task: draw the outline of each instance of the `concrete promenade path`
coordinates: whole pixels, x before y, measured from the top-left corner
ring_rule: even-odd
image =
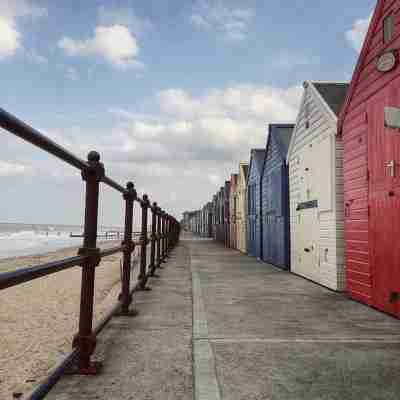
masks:
[[[115,318],[99,338],[97,355],[105,360],[103,373],[95,377],[64,377],[49,395],[49,399],[66,400],[79,399],[202,400],[400,400],[400,321],[292,274],[285,272],[208,240],[201,240],[185,235],[160,274],[160,278],[151,280],[152,292],[138,292],[135,303],[141,314],[135,318]]]

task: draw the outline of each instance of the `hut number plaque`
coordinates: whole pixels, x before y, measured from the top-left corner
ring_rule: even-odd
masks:
[[[394,51],[390,51],[384,53],[378,57],[377,62],[377,70],[381,72],[388,72],[394,69],[397,63],[397,59],[396,55]]]

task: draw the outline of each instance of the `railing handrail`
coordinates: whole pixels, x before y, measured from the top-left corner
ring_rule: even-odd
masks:
[[[89,164],[85,161],[79,158],[69,151],[44,135],[31,127],[0,107],[0,126],[4,129],[13,134],[51,154],[63,161],[75,167],[81,171],[90,168]]]
[[[30,396],[30,400],[43,399],[65,370],[77,361],[77,372],[88,376],[97,373],[97,365],[90,360],[95,348],[96,337],[116,313],[129,316],[132,312],[129,308],[132,302],[132,294],[138,290],[145,290],[148,278],[158,276],[154,273],[168,257],[169,252],[179,240],[180,226],[176,219],[163,211],[156,202],[151,205],[148,196],[138,197],[133,183],[128,182],[126,188],[107,176],[99,154],[93,151],[88,154],[88,161],[84,161],[66,149],[4,110],[0,108],[0,127],[80,170],[86,186],[84,231],[83,236],[83,245],[76,256],[34,266],[22,268],[15,271],[0,273],[0,290],[5,289],[77,266],[82,266],[81,300],[79,318],[79,330],[74,339],[73,350],[64,360]],[[119,252],[123,252],[123,261],[121,281],[122,288],[118,304],[93,328],[92,323],[93,319],[95,270],[102,258]],[[125,204],[125,220],[122,243],[118,246],[106,249],[97,248],[99,189],[100,182],[121,193]],[[136,286],[130,288],[131,258],[135,246],[140,246],[140,272]],[[141,232],[133,232],[133,208],[136,201],[142,209]],[[149,239],[147,219],[149,209],[152,214]],[[146,251],[150,242],[150,264],[147,265]]]

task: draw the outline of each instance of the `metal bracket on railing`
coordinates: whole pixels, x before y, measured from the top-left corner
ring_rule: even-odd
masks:
[[[99,153],[95,151],[91,151],[88,155],[88,160],[89,168],[82,170],[81,176],[84,181],[88,181],[93,178],[96,182],[100,182],[103,178],[105,175],[105,169],[103,163],[100,162],[100,157]]]
[[[90,248],[82,247],[78,249],[78,255],[82,255],[86,257],[86,259],[81,265],[81,267],[85,267],[87,265],[93,266],[97,267],[100,264],[101,260],[100,248]]]

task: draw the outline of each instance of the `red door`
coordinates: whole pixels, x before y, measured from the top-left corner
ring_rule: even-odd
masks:
[[[400,317],[400,132],[390,128],[386,128],[384,122],[384,110],[386,106],[400,107],[399,82],[395,82],[372,99],[368,105],[368,161],[370,177],[369,192],[370,222],[369,232],[370,242],[370,257],[372,273],[373,304],[384,311]]]

